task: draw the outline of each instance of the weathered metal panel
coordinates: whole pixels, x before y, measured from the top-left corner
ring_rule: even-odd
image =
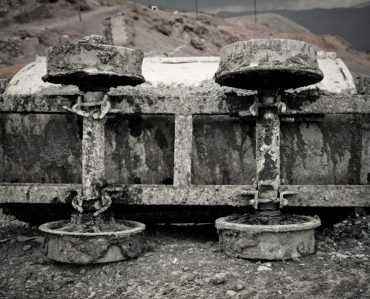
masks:
[[[62,115],[10,114],[0,114],[0,181],[5,182],[40,183],[77,183],[81,182],[81,137],[81,123],[75,115]]]
[[[281,174],[286,184],[302,185],[345,184],[360,184],[361,126],[366,119],[357,115],[326,115],[321,122],[286,123],[282,123],[281,130],[282,135],[281,142]]]
[[[208,185],[215,184],[234,185],[253,184],[256,174],[255,131],[255,122],[244,118],[231,118],[227,116],[213,116],[209,117],[203,116],[194,116],[194,130],[192,160],[192,184],[201,184]]]
[[[119,116],[107,120],[106,124],[105,153],[106,180],[110,183],[133,184],[173,184],[174,152],[174,132],[175,128],[173,116],[138,116]]]
[[[54,183],[79,183],[81,175],[81,135],[80,121],[74,115],[19,115],[0,115],[1,132],[0,151],[0,177],[3,182]],[[355,184],[366,183],[364,179],[360,180],[362,138],[360,125],[368,123],[367,118],[350,115],[326,116],[323,122],[282,123],[282,176],[287,184]],[[106,138],[106,156],[107,180],[112,183],[122,183],[173,184],[174,133],[174,118],[165,116],[120,116],[107,121]],[[255,153],[255,124],[247,119],[224,116],[194,116],[194,128],[192,162],[192,184],[252,184],[256,174]]]

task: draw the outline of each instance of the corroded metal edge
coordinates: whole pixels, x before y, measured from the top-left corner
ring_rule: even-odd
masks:
[[[251,185],[191,185],[187,187],[179,187],[160,185],[116,185],[106,187],[115,204],[134,205],[181,205],[196,206],[200,205],[225,206],[246,206],[251,198],[244,195],[247,191],[256,191],[255,187]],[[352,207],[356,206],[363,207],[370,207],[370,185],[281,185],[278,192],[289,191],[296,194],[289,194],[284,197],[288,200],[287,207]],[[0,204],[15,203],[50,204],[66,203],[70,204],[73,196],[81,193],[82,189],[82,185],[78,184],[24,184],[2,183],[0,186]]]
[[[163,96],[159,94],[149,98],[142,93],[133,96],[129,91],[109,96],[112,106],[110,113],[115,114],[176,114],[181,115],[204,114],[236,114],[241,110],[245,116],[253,116],[249,110],[253,103],[254,95],[244,96],[233,95],[207,96],[190,95],[186,97],[179,97]],[[340,96],[333,96],[314,94],[309,95],[289,94],[285,94],[281,100],[287,104],[286,111],[279,115],[320,114],[370,114],[370,95]],[[71,106],[76,103],[78,95],[63,96],[47,95],[39,96],[13,95],[11,96],[0,96],[0,113],[70,113],[62,106]],[[296,99],[302,97],[306,100],[301,101]]]
[[[119,237],[130,236],[144,231],[146,227],[145,224],[138,222],[130,220],[126,220],[123,222],[128,222],[134,226],[134,228],[126,230],[94,233],[84,232],[85,233],[73,232],[62,231],[54,228],[62,226],[62,224],[66,224],[70,222],[65,220],[58,221],[45,223],[39,226],[39,230],[45,233],[50,234],[64,236],[90,237],[107,236],[114,236]],[[120,223],[120,220],[116,220],[117,223]]]
[[[231,221],[233,217],[231,216],[223,217],[216,220],[216,229],[228,229],[232,230],[245,231],[253,233],[266,232],[291,232],[305,230],[313,229],[319,227],[321,223],[320,219],[307,216],[293,215],[295,217],[302,219],[302,223],[281,225],[254,225],[242,224],[236,223]]]

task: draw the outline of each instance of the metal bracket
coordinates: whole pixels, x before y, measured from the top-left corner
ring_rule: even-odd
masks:
[[[253,196],[253,199],[249,200],[248,204],[253,206],[256,210],[258,207],[258,190],[253,190],[255,191],[249,190],[251,191],[245,191],[241,192],[241,195],[244,196]]]
[[[288,205],[288,199],[284,198],[284,196],[289,195],[295,195],[299,193],[295,191],[282,191],[281,193],[280,191],[279,198],[280,208],[284,208],[283,207]]]

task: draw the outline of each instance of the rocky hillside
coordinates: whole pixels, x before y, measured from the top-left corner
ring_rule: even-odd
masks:
[[[158,55],[177,56],[195,56],[218,55],[221,47],[232,42],[254,38],[269,38],[273,37],[299,39],[314,44],[320,49],[337,52],[337,56],[343,59],[350,68],[353,74],[370,74],[370,55],[356,50],[346,41],[334,36],[324,35],[316,36],[304,28],[295,26],[293,22],[282,17],[271,22],[271,16],[260,23],[255,23],[251,18],[243,18],[225,19],[211,14],[167,11],[155,11],[141,5],[122,0],[105,1],[121,5],[115,6],[104,6],[104,1],[100,0],[84,0],[81,6],[77,5],[75,0],[31,0],[27,1],[19,0],[1,1],[5,4],[0,6],[0,24],[2,28],[0,35],[0,67],[8,67],[4,70],[0,70],[0,77],[8,77],[22,65],[34,60],[35,55],[45,55],[45,48],[65,39],[76,40],[87,34],[105,34],[114,44],[139,48],[143,49],[148,56]]]

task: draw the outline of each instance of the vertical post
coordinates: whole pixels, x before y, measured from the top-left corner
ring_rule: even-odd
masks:
[[[256,147],[257,169],[257,177],[259,194],[259,198],[269,200],[278,198],[278,190],[280,183],[280,123],[278,111],[278,98],[275,92],[264,92],[266,91],[260,93],[260,104],[259,113],[256,126]]]
[[[83,131],[82,154],[82,173],[83,195],[89,198],[94,197],[94,184],[98,183],[104,178],[105,174],[104,156],[105,148],[105,119],[94,119],[90,117],[83,117]]]
[[[360,180],[360,184],[370,184],[370,125],[365,123],[362,127],[361,132],[361,157]]]
[[[191,185],[191,167],[192,147],[193,125],[192,115],[176,115],[175,120],[175,130],[174,153],[174,186],[180,187],[189,186]]]

